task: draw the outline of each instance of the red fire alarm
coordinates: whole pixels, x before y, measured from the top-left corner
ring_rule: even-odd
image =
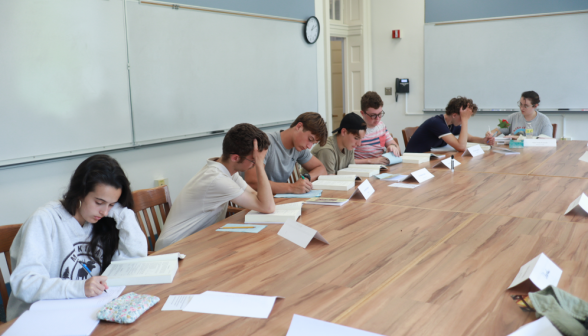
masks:
[[[399,38],[397,39],[401,38],[401,30],[393,30],[392,33],[392,38],[396,38],[394,39]]]

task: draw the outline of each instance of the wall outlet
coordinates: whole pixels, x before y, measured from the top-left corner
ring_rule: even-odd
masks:
[[[386,87],[385,90],[385,95],[392,95],[392,87]]]
[[[163,178],[161,179],[156,179],[154,182],[155,187],[164,186],[164,185],[168,185],[168,180],[167,178]]]

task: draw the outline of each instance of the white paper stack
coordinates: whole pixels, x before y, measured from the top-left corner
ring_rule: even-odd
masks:
[[[412,163],[419,164],[430,161],[430,160],[443,158],[446,156],[444,155],[438,155],[431,153],[407,153],[405,152],[403,156],[401,156],[403,164],[404,163]]]
[[[354,175],[323,175],[319,176],[317,180],[313,182],[313,189],[330,190],[340,190],[345,191],[350,189],[355,186],[356,176]]]
[[[282,224],[289,219],[297,220],[301,215],[301,211],[303,202],[295,202],[292,203],[276,205],[274,213],[268,214],[264,214],[257,211],[251,211],[245,215],[245,223],[259,223],[278,224]]]
[[[379,168],[364,167],[366,168],[356,168],[350,167],[343,169],[339,170],[336,175],[352,175],[362,177],[370,177],[379,174],[380,170],[379,165],[375,165]]]

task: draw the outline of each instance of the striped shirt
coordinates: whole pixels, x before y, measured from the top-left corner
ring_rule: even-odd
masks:
[[[361,146],[355,147],[355,159],[366,159],[379,157],[383,155],[386,151],[386,143],[393,140],[392,136],[390,135],[384,123],[381,120],[375,127],[371,128],[367,128],[366,132],[366,136],[361,140]]]

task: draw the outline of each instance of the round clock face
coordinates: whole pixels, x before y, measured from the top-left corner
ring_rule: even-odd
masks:
[[[320,31],[320,27],[318,19],[314,16],[311,16],[306,23],[305,30],[305,37],[307,41],[307,42],[312,44],[316,42],[318,39]]]

